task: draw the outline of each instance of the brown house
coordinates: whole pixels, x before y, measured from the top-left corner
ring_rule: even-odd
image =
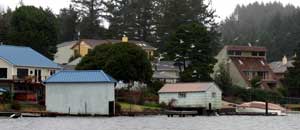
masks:
[[[231,78],[234,85],[237,85],[243,87],[248,88],[252,87],[250,82],[253,78],[257,77],[261,78],[261,87],[265,89],[271,89],[279,85],[279,83],[277,79],[269,65],[268,65],[266,57],[266,53],[267,49],[264,47],[251,46],[251,45],[247,46],[229,45],[223,48],[216,57],[218,61],[214,68],[214,69],[216,73],[219,68],[220,64],[223,64],[226,70],[229,74]],[[213,74],[216,75],[218,74]]]

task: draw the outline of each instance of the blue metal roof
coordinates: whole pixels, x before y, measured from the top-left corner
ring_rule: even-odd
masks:
[[[0,59],[6,60],[8,62],[16,66],[36,67],[49,68],[61,68],[60,66],[49,59],[42,55],[36,51],[28,47],[15,46],[7,45],[0,45]]]
[[[113,83],[117,82],[117,81],[107,74],[101,70],[64,70],[55,74],[49,78],[45,81],[43,82],[47,84],[48,83],[97,83],[101,82],[106,83]]]

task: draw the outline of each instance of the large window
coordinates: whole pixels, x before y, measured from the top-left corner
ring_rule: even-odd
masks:
[[[7,78],[7,68],[0,68],[0,78]]]
[[[17,69],[17,77],[20,78],[24,78],[28,76],[28,69]]]
[[[239,56],[243,53],[240,51],[228,51],[228,55],[237,56]]]

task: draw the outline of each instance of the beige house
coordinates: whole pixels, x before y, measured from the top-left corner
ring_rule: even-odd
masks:
[[[288,60],[288,59],[285,55],[282,59],[282,61],[275,61],[270,63],[269,65],[278,79],[283,79],[285,74],[287,73],[287,68],[292,67],[293,67],[293,64],[294,60]]]
[[[176,83],[178,82],[180,78],[179,75],[180,71],[178,66],[176,66],[174,61],[159,61],[156,63],[152,63],[153,70],[154,72],[152,77],[154,80],[158,80],[165,83]]]
[[[105,40],[101,40],[87,39],[83,39],[81,40],[71,47],[71,48],[74,52],[74,55],[85,56],[90,51],[94,48],[99,45],[106,44],[111,44],[123,42],[125,43],[128,41],[116,40],[109,40],[111,39]],[[148,57],[149,58],[153,57],[154,53],[154,51],[157,49],[151,46],[147,43],[143,41],[138,41],[130,40],[129,43],[133,43],[140,47],[147,53]]]
[[[266,57],[266,53],[267,49],[263,47],[251,46],[252,45],[247,46],[229,45],[223,48],[216,57],[218,61],[214,68],[214,72],[213,76],[216,76],[220,65],[222,64],[231,77],[233,85],[237,85],[246,88],[250,88],[251,86],[250,82],[254,77],[258,77],[261,78],[261,87],[265,89],[271,89],[279,85],[279,83],[277,79],[269,65],[268,65]]]

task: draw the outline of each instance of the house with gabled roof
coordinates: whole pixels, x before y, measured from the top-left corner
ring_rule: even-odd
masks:
[[[214,68],[214,72],[215,70],[214,76],[216,76],[219,68],[220,64],[222,64],[232,80],[232,83],[235,85],[246,88],[251,88],[251,80],[256,77],[259,77],[261,80],[260,85],[261,83],[261,88],[266,89],[271,89],[276,87],[280,84],[279,83],[277,79],[272,70],[267,62],[267,58],[266,55],[267,49],[264,47],[253,46],[227,45],[222,49],[216,57],[218,61]]]
[[[76,115],[78,114],[99,115],[114,115],[115,97],[115,86],[117,81],[103,71],[101,70],[64,70],[55,74],[49,78],[45,81],[46,89],[46,111],[53,112]]]
[[[106,44],[111,44],[124,42],[122,43],[128,43],[126,42],[132,43],[142,48],[147,54],[149,59],[153,57],[154,56],[154,52],[156,49],[157,48],[153,47],[148,43],[143,41],[131,40],[129,40],[129,42],[127,37],[123,37],[122,40],[108,39],[101,40],[93,39],[83,39],[65,42],[62,43],[57,45],[57,51],[55,55],[54,60],[56,63],[63,64],[65,65],[73,61],[74,60],[76,60],[76,63],[82,59],[79,58],[78,60],[78,57],[82,57],[88,54],[88,52],[95,48],[96,46]]]
[[[36,51],[28,47],[15,46],[7,45],[0,45],[0,87],[9,91],[14,94],[17,99],[19,92],[24,98],[24,94],[31,93],[35,91],[39,91],[39,94],[42,95],[43,88],[42,81],[46,80],[50,76],[61,69],[60,66]]]

